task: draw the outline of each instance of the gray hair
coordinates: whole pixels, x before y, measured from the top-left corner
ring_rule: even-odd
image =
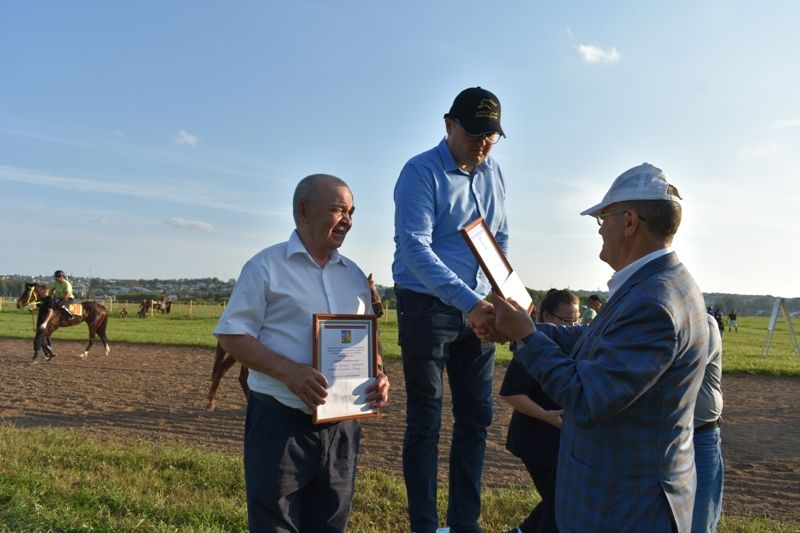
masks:
[[[667,200],[638,200],[622,202],[624,206],[637,212],[640,216],[640,218],[653,236],[666,240],[671,240],[676,233],[681,222],[682,216],[682,209],[679,202]]]
[[[299,223],[297,211],[297,207],[300,202],[304,202],[309,205],[316,205],[319,199],[319,190],[321,185],[327,182],[346,187],[350,191],[352,197],[352,192],[345,181],[337,177],[326,174],[312,174],[302,179],[296,187],[293,198],[293,215],[296,226]]]

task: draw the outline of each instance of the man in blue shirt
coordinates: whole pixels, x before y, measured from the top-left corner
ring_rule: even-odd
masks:
[[[454,420],[450,459],[449,500],[447,522],[453,532],[480,532],[480,483],[488,428],[492,419],[492,380],[495,351],[493,342],[480,342],[470,325],[495,332],[493,305],[484,299],[491,287],[459,231],[479,216],[484,218],[503,252],[507,254],[508,234],[504,207],[505,187],[502,171],[488,153],[504,133],[500,124],[500,102],[494,94],[477,86],[460,92],[444,119],[448,136],[435,147],[410,159],[401,171],[394,190],[396,249],[392,268],[396,288],[399,334],[407,393],[407,422],[403,447],[403,469],[408,498],[411,530],[417,533],[435,532],[438,524],[436,506],[438,447],[442,404],[443,372],[446,367],[451,390]]]

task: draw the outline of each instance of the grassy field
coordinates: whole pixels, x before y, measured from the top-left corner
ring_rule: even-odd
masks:
[[[102,441],[75,430],[48,428],[29,429],[0,424],[0,531],[237,531],[247,529],[241,457],[182,447],[156,446],[150,443]],[[221,306],[193,306],[191,317],[187,306],[175,306],[171,315],[157,315],[143,319],[110,317],[108,331],[112,343],[120,342],[213,347],[215,340],[211,333],[222,310]],[[724,332],[724,371],[800,376],[800,356],[794,355],[784,323],[780,320],[768,358],[761,358],[768,318],[741,317],[739,332]],[[399,532],[408,530],[405,492],[401,478],[382,471],[359,471],[349,532]],[[510,488],[485,491],[481,523],[489,531],[504,531],[517,524],[538,498],[533,490]],[[751,516],[724,516],[720,532],[796,532],[800,525]],[[32,338],[32,318],[27,312],[10,309],[7,303],[0,311],[0,337]],[[392,311],[380,322],[385,356],[398,357],[396,317]],[[57,348],[58,339],[86,339],[87,328],[82,325],[57,331],[53,340]],[[505,346],[498,349],[498,362],[507,362],[511,356]],[[440,490],[440,514],[444,522],[446,488]]]
[[[190,346],[213,348],[216,343],[212,333],[223,308],[218,305],[192,305],[191,310],[187,304],[173,305],[173,312],[168,315],[156,314],[141,320],[134,315],[121,320],[115,313],[110,316],[107,333],[111,342],[139,343]],[[739,333],[726,331],[723,337],[723,349],[724,369],[725,373],[736,372],[800,376],[800,357],[793,352],[786,324],[781,317],[778,322],[767,358],[762,357],[769,319],[765,317],[739,317]],[[33,338],[32,316],[26,311],[15,310],[7,302],[0,311],[0,337]],[[399,358],[400,354],[397,344],[397,325],[395,311],[391,310],[379,320],[384,357]],[[88,338],[88,330],[84,324],[73,327],[60,329],[52,336],[55,348],[59,339],[84,340]],[[498,346],[497,363],[507,363],[511,357],[507,345]],[[800,318],[795,325],[795,331],[800,334]],[[115,307],[118,313],[120,307],[118,303]]]
[[[241,457],[180,447],[158,446],[146,443],[102,441],[73,430],[47,428],[23,429],[0,424],[0,531],[246,531],[246,510]],[[405,491],[401,478],[382,471],[359,472],[349,527],[349,532],[408,532]],[[488,531],[504,531],[517,524],[539,499],[533,491],[510,488],[484,491],[481,524]],[[783,532],[797,531],[798,524],[760,518],[725,515],[719,529],[720,533]],[[445,515],[446,488],[440,491],[439,509],[442,523]]]

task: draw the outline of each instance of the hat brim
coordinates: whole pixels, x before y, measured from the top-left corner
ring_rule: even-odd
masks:
[[[457,117],[450,113],[447,113],[443,116],[452,120],[457,120],[467,133],[471,135],[482,135],[495,132],[499,133],[501,136],[506,137],[506,136],[499,123],[494,121],[474,121]]]
[[[465,124],[463,120],[459,120],[460,123],[467,133],[471,135],[483,135],[496,132],[505,138],[505,134],[498,122],[477,122],[469,124]]]
[[[583,216],[587,215],[590,216],[595,216],[601,212],[603,208],[610,204],[607,202],[600,202],[600,203],[581,212],[580,215]]]

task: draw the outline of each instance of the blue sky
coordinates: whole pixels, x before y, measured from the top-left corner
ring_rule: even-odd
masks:
[[[264,247],[286,239],[292,230],[291,197],[296,181],[313,172],[333,173],[349,182],[357,204],[354,225],[342,251],[388,286],[393,248],[393,185],[408,158],[435,145],[444,135],[443,115],[460,89],[480,84],[500,97],[507,136],[493,149],[507,179],[512,264],[529,288],[605,289],[612,269],[597,259],[601,243],[594,220],[577,213],[599,201],[617,174],[646,160],[666,170],[684,198],[684,221],[673,245],[704,291],[799,296],[800,88],[800,3],[723,1],[635,2],[386,2],[366,1],[225,2],[177,1],[163,2],[4,2],[0,8],[0,201],[4,212],[0,243],[0,273],[41,274],[60,268],[71,274],[118,278],[236,277],[243,262]]]

